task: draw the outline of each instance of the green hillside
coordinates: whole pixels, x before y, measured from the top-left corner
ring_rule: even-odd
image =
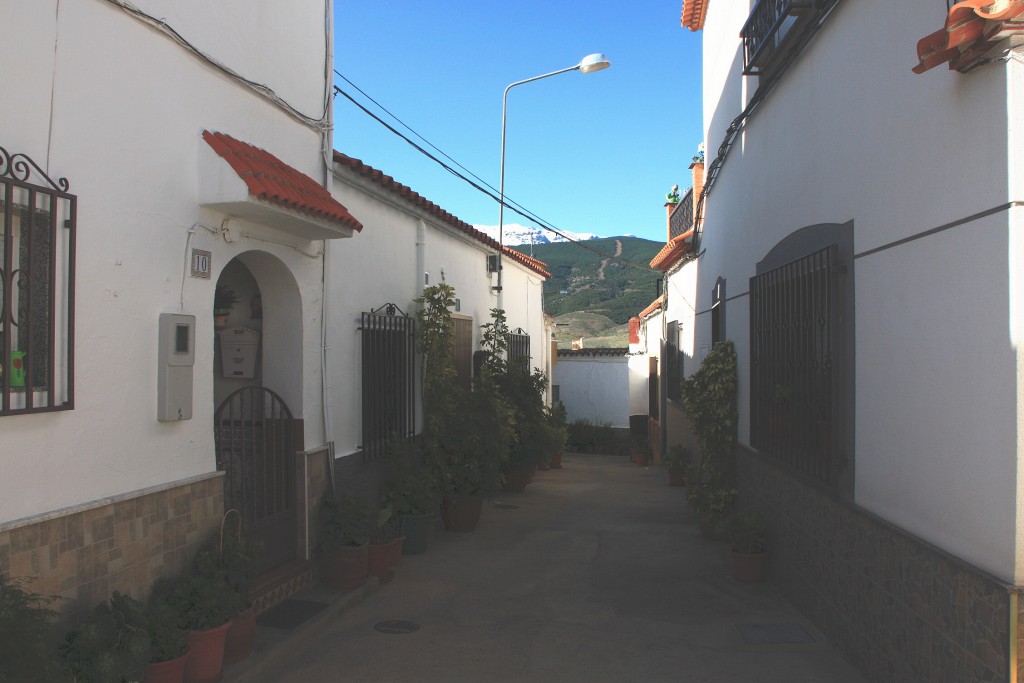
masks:
[[[584,243],[604,254],[613,255],[621,244],[621,258],[642,268],[636,268],[611,260],[604,265],[602,278],[602,256],[573,243],[557,243],[536,245],[533,252],[535,257],[547,264],[552,276],[544,285],[545,310],[556,316],[579,311],[603,315],[619,325],[626,323],[656,297],[660,272],[649,269],[649,262],[665,244],[632,236],[591,240]],[[528,252],[530,247],[516,247]]]

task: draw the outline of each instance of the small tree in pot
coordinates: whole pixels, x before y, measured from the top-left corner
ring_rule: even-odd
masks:
[[[718,526],[719,533],[729,539],[734,560],[734,576],[738,582],[758,582],[762,580],[767,553],[766,522],[765,518],[757,512],[746,511],[732,514],[720,522]]]
[[[325,501],[321,515],[321,545],[325,562],[323,581],[330,586],[347,590],[355,589],[366,583],[368,576],[368,545],[371,532],[370,520],[371,506],[365,501],[354,498],[340,498],[328,497]]]

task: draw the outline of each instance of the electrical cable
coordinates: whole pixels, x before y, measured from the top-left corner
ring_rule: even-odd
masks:
[[[419,145],[359,102],[352,95],[335,85],[335,92],[342,95],[358,108],[422,154],[439,165],[445,170],[496,202],[501,202],[499,191],[484,181],[425,139],[359,88],[353,84],[353,87],[384,111],[396,121],[457,166],[477,180],[472,180]],[[542,229],[557,235],[566,241],[572,243],[601,257],[645,272],[654,272],[654,268],[636,264],[626,259],[605,253],[572,237],[508,198],[506,194],[504,204],[506,208],[526,219],[537,223]],[[351,84],[349,79],[335,71],[338,76]]]

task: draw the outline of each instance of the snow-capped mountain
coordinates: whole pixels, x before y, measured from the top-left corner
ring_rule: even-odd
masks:
[[[551,243],[569,241],[554,233],[538,228],[516,224],[504,224],[504,244],[508,246]],[[479,230],[495,240],[499,240],[499,231],[497,225],[474,225],[473,227]],[[589,233],[576,233],[562,230],[561,232],[575,240],[583,241],[602,238],[602,236]]]

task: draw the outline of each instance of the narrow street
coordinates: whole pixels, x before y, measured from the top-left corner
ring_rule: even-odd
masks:
[[[391,582],[366,595],[363,600],[276,644],[279,656],[245,672],[226,673],[225,683],[324,683],[336,681],[428,682],[477,681],[653,681],[791,683],[799,682],[856,683],[864,680],[769,584],[735,583],[727,543],[703,540],[685,500],[685,489],[669,487],[663,468],[638,468],[623,457],[565,454],[564,469],[540,472],[523,494],[503,494],[487,502],[477,531],[468,535],[438,531],[427,553],[404,557]],[[409,633],[384,633],[374,627],[390,620],[398,627],[419,628]]]

